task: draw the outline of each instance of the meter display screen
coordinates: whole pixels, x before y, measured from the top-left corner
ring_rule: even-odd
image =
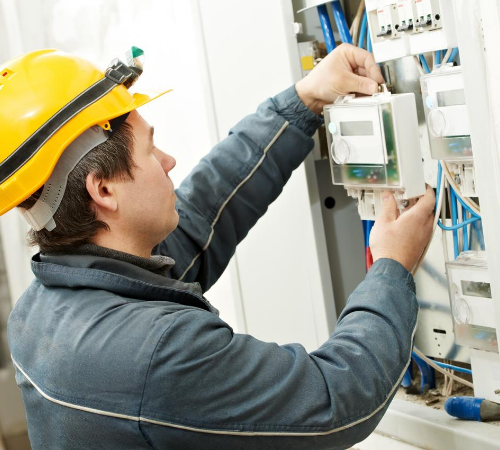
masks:
[[[464,295],[485,298],[492,298],[491,287],[490,283],[461,280],[462,291]]]
[[[466,104],[465,99],[465,93],[463,89],[459,89],[455,90],[452,90],[440,92],[437,93],[437,99],[439,107],[446,107],[457,106]]]
[[[340,130],[342,136],[369,136],[374,135],[373,122],[371,121],[351,121],[347,122],[340,122]]]

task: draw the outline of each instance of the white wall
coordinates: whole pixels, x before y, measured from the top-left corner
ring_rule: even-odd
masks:
[[[281,343],[300,342],[310,350],[314,349],[326,339],[332,329],[327,316],[335,318],[332,288],[324,235],[315,234],[312,209],[318,201],[314,169],[309,180],[303,165],[293,175],[283,193],[240,245],[236,253],[238,282],[241,303],[235,303],[240,309],[248,333],[263,340]],[[297,44],[293,29],[293,8],[290,0],[255,0],[251,2],[228,0],[199,1],[203,33],[213,94],[215,115],[220,136],[224,136],[239,118],[255,111],[261,102],[297,82],[301,76],[300,61]]]

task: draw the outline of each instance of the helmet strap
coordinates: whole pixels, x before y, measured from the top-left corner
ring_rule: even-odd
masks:
[[[56,226],[53,218],[60,205],[65,192],[68,177],[70,173],[76,166],[82,158],[88,154],[92,149],[106,141],[109,137],[108,133],[98,126],[93,126],[82,134],[68,146],[61,156],[51,175],[44,185],[42,193],[33,207],[28,210],[20,208],[19,210],[25,219],[35,231],[39,231],[44,228],[51,232]]]

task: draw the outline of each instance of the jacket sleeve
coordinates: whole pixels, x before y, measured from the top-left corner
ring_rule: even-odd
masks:
[[[205,292],[215,283],[227,266],[237,246],[280,193],[293,172],[305,158],[313,147],[312,135],[322,122],[321,118],[310,111],[301,101],[294,86],[261,104],[256,113],[245,118],[232,129],[228,137],[203,158],[176,191],[178,199],[176,205],[179,215],[179,224],[176,230],[154,249],[153,253],[171,256],[176,261],[171,277],[187,282],[199,282]]]
[[[344,449],[366,438],[374,429],[384,414],[398,387],[410,360],[418,310],[412,276],[396,261],[385,259],[377,261],[351,297],[339,320],[334,333],[320,348],[309,354],[300,344],[280,345],[260,341],[248,335],[233,334],[229,326],[215,316],[205,312],[187,312],[180,316],[164,335],[153,358],[147,382],[141,416],[147,418],[155,418],[159,426],[144,425],[153,442],[166,446],[174,436],[179,445],[168,448],[213,449],[227,448],[250,449]]]

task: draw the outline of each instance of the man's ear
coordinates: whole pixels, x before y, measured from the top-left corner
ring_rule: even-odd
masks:
[[[98,210],[102,208],[104,213],[109,212],[115,212],[118,208],[118,203],[113,181],[99,179],[93,173],[87,174],[86,183],[86,187],[89,194],[96,205]]]

